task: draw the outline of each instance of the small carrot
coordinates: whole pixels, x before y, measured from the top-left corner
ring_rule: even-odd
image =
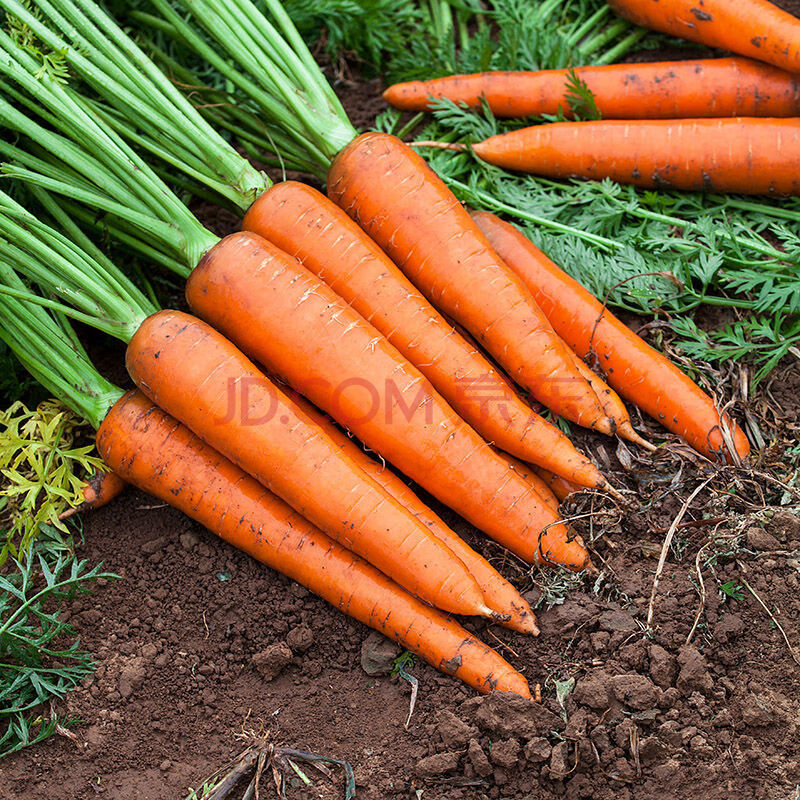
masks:
[[[607,0],[608,4],[615,12],[638,25],[660,31],[708,46],[730,51],[772,64],[789,72],[800,73],[800,19],[767,0]]]
[[[528,465],[518,461],[514,461],[513,464],[515,471],[522,475],[533,484],[539,495],[550,509],[556,514],[559,514],[559,499],[552,490],[547,481],[543,479],[537,469],[532,465]]]
[[[617,435],[626,440],[639,445],[650,451],[654,451],[657,449],[653,444],[646,440],[634,429],[628,412],[618,394],[612,389],[578,356],[574,355],[576,367],[592,386],[600,400],[607,416],[615,422]]]
[[[549,471],[539,467],[533,467],[534,470],[544,482],[548,485],[559,501],[563,502],[570,495],[575,492],[581,491],[582,487],[570,482],[555,474]]]
[[[81,504],[65,511],[59,517],[60,521],[66,519],[77,513],[97,509],[107,504],[117,497],[127,486],[126,482],[112,471],[98,471],[88,479],[82,490],[84,500]]]
[[[478,582],[488,606],[500,614],[497,620],[501,624],[523,633],[538,635],[539,631],[534,614],[529,605],[514,587],[500,575],[490,563],[470,547],[457,535],[429,508],[417,496],[411,488],[386,465],[377,463],[352,439],[344,433],[326,416],[304,398],[298,396],[293,399],[305,413],[316,422],[345,453],[390,494],[426,525],[436,538],[444,542],[462,561]]]
[[[618,319],[583,287],[549,259],[514,227],[488,212],[473,213],[474,219],[506,261],[528,285],[559,335],[582,357],[597,357],[610,383],[623,396],[709,457],[731,456],[725,452],[732,444],[739,458],[745,458],[750,448],[746,436],[727,415],[721,416],[714,402],[692,380],[660,353],[654,350]]]
[[[343,545],[357,553],[413,593],[447,612],[492,616],[474,579],[450,550],[432,536],[426,527],[339,451],[338,447],[272,382],[267,379],[237,348],[206,324],[180,311],[160,311],[144,319],[127,347],[127,369],[133,380],[151,400],[184,424]],[[249,295],[257,305],[264,299]]]
[[[336,543],[268,490],[136,391],[128,393],[115,403],[99,428],[97,443],[106,462],[127,481],[179,509],[239,549],[294,580],[355,619],[379,631],[421,657],[441,671],[458,678],[481,692],[510,691],[530,698],[527,680],[501,657],[444,614],[423,604],[358,556]]]
[[[479,158],[502,168],[558,178],[609,179],[646,188],[755,194],[800,195],[800,181],[795,170],[800,157],[800,119],[750,118],[725,119],[606,121],[567,122],[538,125],[494,136],[473,145],[472,150]]]
[[[645,119],[747,116],[762,117],[790,117],[800,115],[800,80],[797,76],[768,65],[742,58],[713,59],[576,67],[573,72],[588,88],[603,119]],[[387,102],[401,110],[424,111],[436,100],[443,98],[478,109],[483,99],[496,117],[508,118],[557,114],[560,110],[569,117],[570,69],[530,72],[487,72],[394,84],[382,94]]]
[[[580,570],[589,558],[584,546],[542,502],[531,484],[520,476],[455,413],[420,372],[397,352],[382,335],[327,286],[295,259],[255,234],[243,232],[229,235],[207,253],[193,271],[186,285],[186,297],[193,310],[248,354],[358,436],[360,440],[478,528],[529,562],[561,563]]]
[[[259,197],[244,216],[243,229],[257,233],[291,255],[321,279],[377,329],[426,376],[458,414],[485,439],[522,461],[537,463],[587,487],[605,488],[605,478],[587,458],[577,451],[567,437],[524,403],[506,377],[479,351],[478,347],[453,326],[428,302],[381,249],[344,212],[316,189],[296,181],[284,181],[273,186]]]
[[[367,233],[436,307],[467,329],[513,379],[551,410],[577,423],[609,434],[614,430],[590,386],[575,370],[566,348],[551,329],[526,287],[497,255],[456,198],[418,154],[400,140],[387,134],[373,132],[362,134],[340,151],[328,172],[328,193]]]

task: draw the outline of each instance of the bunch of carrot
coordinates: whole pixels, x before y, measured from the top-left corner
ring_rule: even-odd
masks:
[[[699,4],[685,0],[608,0],[610,6],[629,21],[712,47],[717,47],[749,57],[601,66],[534,72],[489,72],[393,85],[383,95],[389,103],[404,110],[424,110],[441,97],[474,108],[483,100],[497,117],[524,117],[570,113],[570,95],[577,83],[592,94],[600,120],[540,124],[503,133],[472,144],[471,150],[479,159],[504,168],[556,178],[610,179],[646,188],[784,195],[800,195],[800,184],[795,169],[800,153],[800,19],[765,0],[708,0]]]
[[[305,160],[327,164],[327,196],[291,180],[272,186],[210,129],[109,17],[89,0],[0,3],[64,58],[93,91],[40,78],[40,64],[2,33],[0,69],[16,88],[0,87],[0,119],[21,144],[0,143],[7,175],[25,184],[64,232],[38,219],[4,196],[0,202],[0,263],[12,264],[0,294],[30,310],[46,304],[128,342],[127,368],[140,393],[107,392],[91,413],[101,454],[118,477],[173,503],[227,539],[484,692],[496,687],[528,694],[526,681],[497,655],[439,612],[485,616],[522,632],[538,633],[533,613],[519,593],[422,503],[401,480],[367,455],[324,415],[526,562],[592,569],[586,546],[558,515],[558,498],[575,486],[615,492],[593,463],[519,397],[517,384],[554,412],[578,424],[652,448],[635,430],[617,390],[710,457],[737,460],[749,451],[745,436],[686,375],[642,342],[509,226],[488,214],[471,216],[413,150],[393,135],[355,132],[278,2],[267,0],[280,31],[247,0],[215,9],[259,34],[240,47],[204,16],[211,39],[219,37],[244,64],[264,37],[262,59],[286,75],[273,83],[270,69],[247,77],[267,83],[252,91],[295,141],[306,142]],[[93,245],[89,233],[100,214],[110,237],[188,278],[185,297],[195,315],[159,309]],[[219,240],[189,213],[125,136],[189,177],[221,192],[245,212],[242,231]],[[212,59],[206,38],[194,38],[168,3],[155,2],[188,43]],[[46,369],[23,351],[35,374],[80,406],[50,362]],[[44,327],[41,308],[21,315],[32,326]],[[608,384],[582,360],[592,356],[608,376]],[[189,140],[207,149],[208,162],[193,155]],[[34,298],[26,284],[41,286],[47,298]],[[276,113],[281,101],[291,105],[292,115]],[[87,384],[98,383],[80,359]]]

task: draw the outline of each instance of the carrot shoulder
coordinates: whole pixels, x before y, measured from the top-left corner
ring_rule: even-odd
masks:
[[[511,691],[530,697],[527,681],[500,656],[439,611],[424,605],[358,556],[336,543],[269,491],[138,392],[129,392],[114,405],[98,431],[98,448],[106,460],[125,480],[178,508],[234,546],[298,582],[350,616],[385,634],[444,672],[457,677],[479,691]]]
[[[232,344],[205,323],[179,311],[161,311],[147,318],[132,337],[127,350],[127,370],[139,388],[154,402],[344,546],[358,554],[413,593],[436,606],[455,613],[490,615],[474,578],[447,547],[435,539],[419,521],[341,452],[326,434]]]
[[[713,59],[576,67],[573,72],[589,87],[603,119],[695,118],[737,116],[786,117],[800,115],[800,79],[795,75],[772,66],[742,58]],[[483,98],[495,116],[507,118],[556,114],[561,110],[569,116],[569,70],[491,72],[448,76],[427,81],[414,81],[390,86],[382,95],[389,104],[404,110],[422,111],[429,108],[432,100],[445,98],[477,109]]]
[[[358,137],[338,154],[328,173],[328,195],[353,218],[436,307],[467,329],[514,380],[550,409],[579,424],[610,434],[613,429],[591,387],[575,370],[563,342],[555,337],[529,291],[493,250],[454,195],[416,152],[392,135],[369,132]]]
[[[587,487],[602,488],[607,483],[597,468],[571,444],[568,438],[524,403],[511,384],[478,349],[440,315],[388,257],[346,213],[314,188],[294,181],[284,181],[264,192],[247,211],[242,228],[257,233],[299,260],[386,337],[390,343],[424,374],[455,411],[486,440],[521,460],[540,464]]]
[[[800,72],[800,19],[766,0],[658,0],[608,0],[609,6],[620,15],[637,24],[709,46],[751,57],[794,73]]]
[[[646,188],[759,194],[800,195],[800,179],[795,168],[800,158],[800,119],[752,118],[728,118],[722,119],[605,121],[566,122],[538,125],[494,136],[472,146],[478,158],[503,168],[557,178],[609,179]]]
[[[186,295],[191,307],[244,351],[355,434],[359,439],[481,530],[527,560],[554,561],[580,569],[587,552],[539,498],[531,484],[519,476],[450,407],[423,376],[373,327],[298,261],[255,234],[242,232],[226,237],[204,256],[187,281]]]
[[[598,359],[610,382],[621,394],[670,430],[681,436],[697,450],[711,457],[726,454],[724,428],[730,431],[739,457],[745,457],[750,449],[745,435],[727,415],[722,418],[714,402],[688,376],[629,329],[583,287],[559,268],[514,227],[488,212],[474,212],[473,217],[508,263],[529,286],[558,333],[582,357],[592,354]]]

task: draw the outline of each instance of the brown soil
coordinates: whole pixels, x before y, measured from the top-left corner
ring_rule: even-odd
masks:
[[[421,684],[416,709],[406,730],[410,685],[393,677],[368,677],[359,662],[368,631],[293,583],[236,551],[177,512],[134,490],[86,519],[82,555],[122,576],[72,605],[69,616],[99,664],[96,673],[67,698],[62,710],[81,719],[72,729],[78,744],[61,736],[0,762],[0,797],[12,800],[81,800],[101,795],[113,800],[177,800],[244,748],[242,729],[265,729],[273,742],[347,760],[355,767],[359,799],[420,798],[427,800],[526,798],[788,798],[800,783],[798,670],[780,634],[749,591],[732,600],[719,592],[719,584],[749,582],[798,648],[800,520],[784,510],[771,517],[762,508],[779,503],[780,491],[762,480],[741,478],[716,532],[742,535],[704,552],[716,556],[716,566],[702,570],[708,597],[691,647],[684,644],[700,602],[693,563],[711,528],[685,527],[678,533],[658,591],[652,637],[643,633],[655,565],[665,530],[700,477],[700,467],[685,450],[640,459],[600,438],[586,438],[585,445],[618,483],[636,492],[635,506],[619,513],[605,500],[585,496],[566,511],[594,513],[594,532],[585,518],[575,523],[587,537],[602,531],[593,546],[605,580],[571,586],[550,574],[530,573],[445,510],[453,526],[490,557],[540,607],[541,637],[533,640],[496,627],[467,623],[544,690],[542,707],[507,695],[479,699],[468,689],[419,662],[410,668]],[[800,369],[791,363],[748,405],[754,416],[798,429]],[[309,767],[310,789],[294,778],[290,798],[343,798],[341,773],[333,784]],[[371,118],[379,87],[343,86],[346,98],[359,97],[362,125]],[[702,492],[685,519],[716,516],[722,502],[719,492]],[[555,689],[571,678],[577,681],[560,708]],[[781,457],[774,447],[764,459]]]

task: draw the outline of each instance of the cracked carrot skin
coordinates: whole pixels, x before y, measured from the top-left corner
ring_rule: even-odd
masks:
[[[507,262],[531,289],[559,335],[583,358],[590,354],[602,364],[609,382],[624,397],[687,441],[695,449],[712,458],[729,457],[720,428],[720,417],[712,399],[706,394],[683,372],[663,355],[652,348],[618,319],[581,285],[563,271],[518,230],[489,212],[473,212],[473,218]],[[731,430],[738,455],[743,458],[749,453],[750,447],[744,432],[726,415],[724,419]]]
[[[434,538],[423,524],[345,456],[324,432],[230,342],[205,323],[180,311],[161,311],[148,317],[130,340],[126,356],[127,370],[141,392],[345,547],[357,553],[409,591],[445,611],[464,614],[490,615],[476,581],[448,548]],[[258,295],[244,295],[259,303]]]
[[[781,69],[744,58],[713,59],[576,67],[574,72],[590,89],[603,119],[629,119],[694,118],[739,116],[788,117],[800,115],[800,78]],[[422,111],[429,109],[432,100],[445,98],[477,109],[484,98],[495,117],[507,118],[556,114],[561,110],[569,117],[568,83],[569,69],[558,70],[491,72],[448,76],[427,81],[413,81],[390,86],[382,95],[387,102],[401,110]]]
[[[368,563],[330,538],[273,494],[137,391],[129,392],[114,405],[99,429],[97,443],[104,458],[126,481],[172,505],[253,558],[296,581],[349,616],[377,630],[423,658],[434,667],[461,680],[481,692],[508,691],[531,697],[525,678],[496,653],[442,613],[420,602]]]
[[[495,568],[446,525],[443,520],[422,502],[407,484],[384,464],[377,463],[352,439],[338,428],[331,420],[305,399],[299,396],[294,398],[302,410],[309,415],[344,452],[391,495],[409,510],[458,556],[478,582],[488,606],[502,615],[495,621],[504,626],[522,633],[538,635],[539,631],[534,613],[528,604],[512,584],[505,580]]]
[[[456,412],[486,440],[521,460],[539,464],[588,487],[601,488],[606,481],[595,465],[573,447],[568,438],[524,403],[508,380],[425,299],[391,260],[344,211],[317,190],[300,182],[286,181],[274,185],[257,199],[245,216],[242,229],[259,234],[294,257],[329,286],[387,338],[427,378]]]
[[[709,46],[733,52],[768,63],[793,73],[800,73],[800,19],[767,0],[607,0],[609,6],[619,15],[637,24]]]
[[[608,179],[645,188],[765,195],[800,195],[800,179],[795,168],[800,160],[800,119],[752,118],[563,122],[533,126],[491,137],[471,147],[476,156],[499,167],[556,178]]]
[[[366,232],[436,307],[467,329],[515,381],[551,410],[578,424],[607,433],[613,432],[613,424],[606,416],[590,385],[576,372],[565,345],[553,332],[531,295],[519,278],[502,262],[456,198],[418,154],[394,136],[374,132],[362,134],[340,151],[328,172],[328,193]]]
[[[530,483],[513,472],[507,460],[494,452],[453,410],[433,388],[429,381],[357,312],[298,261],[255,233],[241,232],[226,237],[203,257],[186,284],[186,297],[193,310],[252,357],[355,434],[364,443],[478,528],[529,562],[542,561],[581,569],[588,556],[584,547],[543,503]]]

